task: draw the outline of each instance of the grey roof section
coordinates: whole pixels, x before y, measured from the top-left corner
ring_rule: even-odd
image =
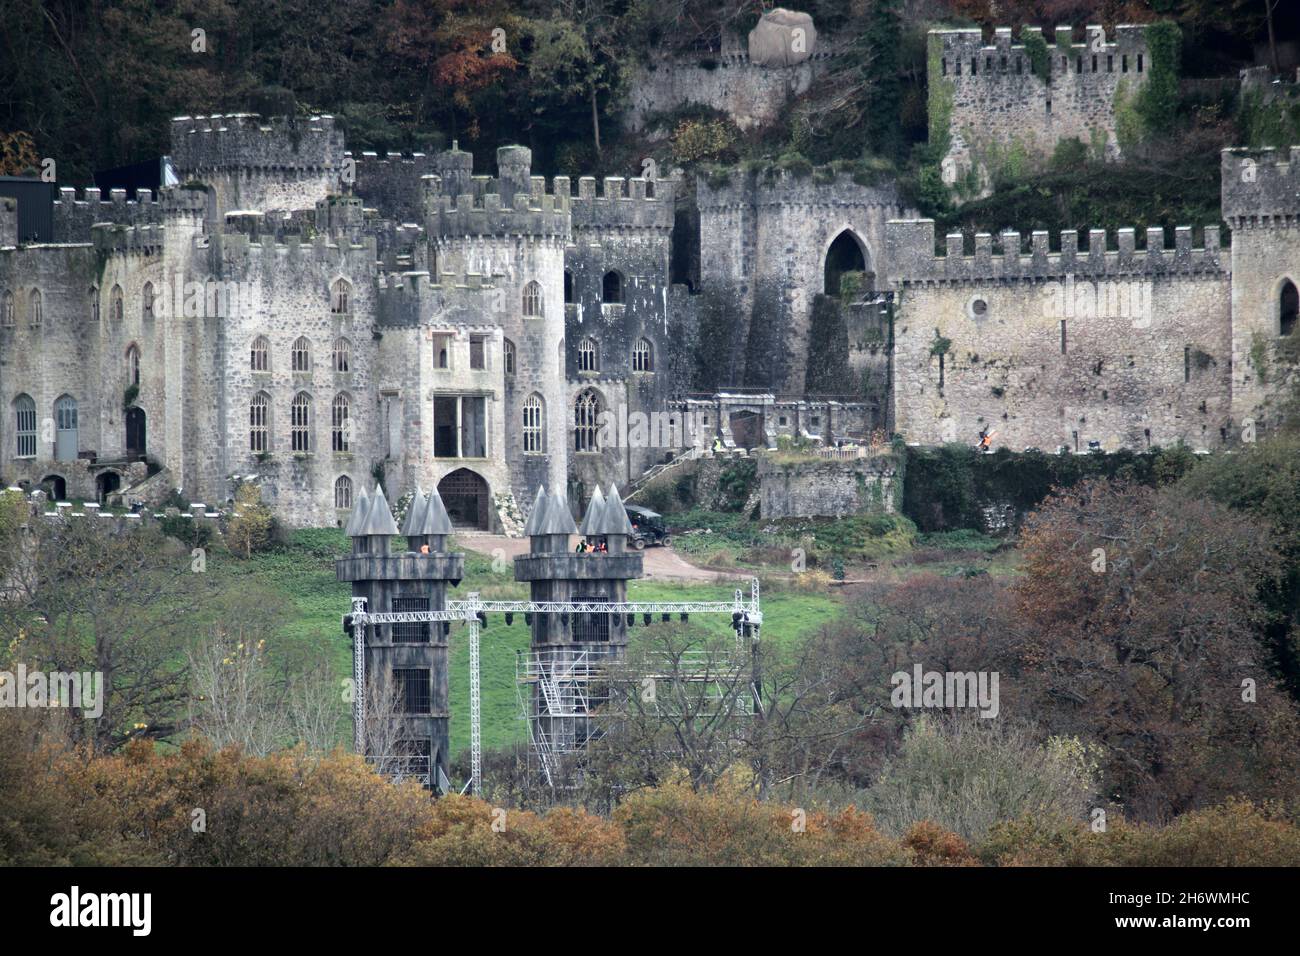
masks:
[[[352,537],[358,536],[357,530],[364,521],[370,506],[369,498],[363,485],[360,491],[352,512],[345,528],[345,535]]]
[[[592,528],[591,533],[599,535],[630,535],[634,533],[632,527],[615,484],[611,483],[610,489],[604,500],[604,506],[599,517],[599,527]]]
[[[354,536],[391,536],[399,533],[395,523],[381,485],[377,485],[367,513],[354,532]]]
[[[416,535],[452,535],[454,530],[451,521],[439,494],[435,487],[425,499],[424,506],[419,516],[419,522],[410,533]]]
[[[548,501],[544,485],[539,485],[536,497],[523,530],[524,536],[532,536],[540,533],[539,528],[545,515]]]
[[[544,516],[534,534],[547,535],[563,535],[576,534],[578,530],[570,511],[566,496],[563,492],[557,491],[551,495],[546,507]]]
[[[580,528],[580,533],[586,536],[590,536],[602,533],[593,529],[601,524],[601,518],[605,505],[604,497],[598,485],[589,503]]]
[[[422,522],[426,504],[425,498],[417,483],[401,529],[401,534],[408,537],[422,533],[417,530]]]

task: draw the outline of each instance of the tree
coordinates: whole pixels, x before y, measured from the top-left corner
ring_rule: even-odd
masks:
[[[265,639],[275,626],[271,602],[253,599],[246,592],[221,608],[205,640],[187,653],[193,693],[190,705],[190,725],[217,747],[238,746],[244,752],[262,757],[288,744],[290,721],[285,683],[268,658]]]
[[[1293,702],[1272,681],[1258,631],[1265,613],[1257,601],[1258,588],[1274,575],[1278,556],[1268,533],[1256,523],[1212,501],[1121,483],[1090,480],[1053,495],[1029,520],[1022,541],[1025,573],[1012,589],[1020,630],[1015,634],[1020,683],[1046,732],[1099,742],[1107,752],[1104,767],[1110,795],[1142,819],[1156,819],[1243,792],[1257,798],[1280,796],[1296,785],[1295,736],[1299,725]]]
[[[6,648],[11,662],[23,661],[30,670],[101,674],[103,710],[98,719],[76,719],[69,722],[70,737],[97,750],[115,750],[132,738],[165,738],[177,731],[188,690],[183,646],[197,627],[215,587],[206,575],[193,573],[190,552],[151,527],[116,529],[110,521],[68,517],[33,520],[20,573],[12,577],[7,601],[0,605],[0,648]]]
[[[270,544],[274,518],[269,508],[262,503],[260,487],[248,482],[240,483],[235,495],[234,513],[227,523],[226,540],[232,553],[248,559],[256,551],[264,550]]]
[[[930,821],[970,841],[982,840],[996,823],[1026,815],[1082,821],[1096,804],[1098,777],[1095,755],[1075,739],[1055,738],[1040,744],[1033,728],[1003,719],[988,720],[970,715],[941,719],[923,717],[911,723],[899,750],[864,796],[864,803],[886,832],[900,835],[919,822]]]

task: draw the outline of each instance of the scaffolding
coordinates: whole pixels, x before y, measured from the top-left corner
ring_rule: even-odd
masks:
[[[752,578],[748,598],[738,587],[731,602],[538,602],[526,600],[482,600],[477,592],[470,592],[464,600],[448,600],[446,610],[368,613],[365,598],[352,598],[352,612],[343,622],[353,638],[355,748],[364,751],[365,677],[364,647],[369,629],[386,624],[460,621],[467,625],[469,637],[471,772],[465,791],[481,793],[482,773],[480,654],[480,629],[488,613],[523,614],[606,614],[641,615],[647,624],[654,614],[670,620],[673,615],[729,613],[736,635],[735,668],[748,668],[749,698],[755,713],[761,706],[759,679],[752,666],[762,622],[759,580]],[[597,644],[577,649],[571,645],[564,648],[538,648],[520,654],[515,669],[522,717],[528,722],[531,752],[549,785],[556,786],[558,764],[567,756],[585,748],[593,729],[591,719],[611,704],[611,690],[654,674],[630,674],[622,660]],[[738,671],[719,672],[716,668],[681,668],[680,661],[671,674],[675,680],[719,683],[727,673],[733,681]],[[526,705],[523,688],[537,688]]]

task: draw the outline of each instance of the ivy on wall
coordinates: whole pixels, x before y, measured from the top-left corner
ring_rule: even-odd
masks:
[[[1144,131],[1148,135],[1168,131],[1176,120],[1179,106],[1179,77],[1181,61],[1182,35],[1180,29],[1174,22],[1151,23],[1144,30],[1149,60],[1146,83],[1137,99],[1137,109],[1141,117]]]
[[[1031,73],[1046,83],[1050,77],[1050,56],[1047,43],[1039,31],[1031,31],[1028,27],[1022,27],[1020,39],[1030,63]]]

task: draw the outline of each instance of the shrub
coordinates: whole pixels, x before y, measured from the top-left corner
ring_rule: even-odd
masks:
[[[255,552],[264,550],[271,545],[274,520],[270,509],[262,503],[260,487],[249,483],[242,483],[236,491],[234,513],[228,522],[226,532],[227,544],[232,553],[248,559]]]

